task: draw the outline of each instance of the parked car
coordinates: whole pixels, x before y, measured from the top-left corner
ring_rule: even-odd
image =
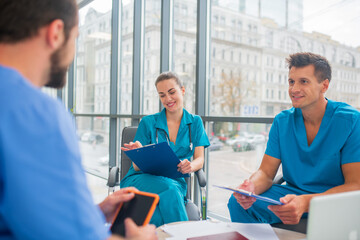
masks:
[[[95,132],[86,132],[81,135],[81,141],[86,142],[99,144],[103,142],[104,142],[104,137],[102,135],[94,133]]]
[[[254,149],[254,146],[250,143],[246,140],[248,139],[241,139],[243,140],[239,140],[233,143],[232,146],[233,150],[236,152],[249,151]]]
[[[253,145],[255,145],[265,143],[266,140],[264,135],[256,134],[257,135],[253,135],[248,138],[247,141]]]
[[[249,133],[245,132],[240,132],[239,134],[234,137],[231,138],[226,141],[226,145],[227,144],[231,146],[236,142],[237,142],[241,141],[240,142],[245,140],[250,136],[252,136]]]
[[[228,139],[228,137],[224,135],[220,135],[216,137],[222,142],[225,143]]]
[[[266,140],[264,135],[256,134],[254,135],[249,135],[249,136],[245,138],[245,137],[236,141],[232,144],[232,147],[235,152],[243,151],[247,151],[254,150],[257,144],[264,144]]]
[[[216,137],[212,137],[208,140],[210,141],[209,151],[214,151],[222,149],[222,148],[224,144]]]

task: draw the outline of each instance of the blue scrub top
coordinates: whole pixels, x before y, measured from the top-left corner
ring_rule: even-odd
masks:
[[[345,163],[360,162],[360,114],[357,110],[345,103],[328,100],[325,113],[318,132],[315,138],[310,146],[308,146],[307,137],[301,109],[295,108],[283,111],[275,117],[274,121],[269,134],[269,138],[265,154],[281,160],[283,169],[283,175],[286,182],[302,190],[314,193],[320,193],[336,186],[344,184],[344,178],[341,167]]]
[[[92,202],[92,196],[88,188],[84,171],[82,165],[74,121],[61,102],[50,97],[32,85],[14,70],[0,66],[0,204],[0,239],[85,239],[106,239],[109,235],[109,231],[104,227],[105,220],[101,210]]]

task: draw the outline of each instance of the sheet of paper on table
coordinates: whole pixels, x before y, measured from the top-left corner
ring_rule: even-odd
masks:
[[[238,232],[247,238],[251,239],[272,240],[278,239],[278,238],[271,226],[268,224],[252,224],[236,223],[222,222],[200,221],[195,221],[191,222],[187,222],[174,224],[167,224],[161,227],[163,231],[167,232],[169,234],[174,237],[166,238],[169,240],[183,240],[191,237],[195,237],[215,234],[236,231]]]

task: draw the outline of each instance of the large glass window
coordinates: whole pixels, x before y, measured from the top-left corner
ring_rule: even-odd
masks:
[[[74,108],[76,113],[109,113],[110,93],[110,70],[111,48],[111,10],[112,4],[111,0],[103,0],[105,1],[96,0],[91,3],[79,11],[79,35],[77,43],[76,64],[76,80]]]
[[[165,52],[171,60],[170,70],[175,71],[180,77],[186,87],[185,106],[190,112],[197,114],[195,101],[197,92],[205,93],[199,105],[206,106],[205,124],[211,143],[207,161],[209,213],[228,218],[227,203],[230,193],[216,194],[219,190],[214,190],[212,184],[219,184],[237,186],[254,171],[258,168],[265,149],[272,118],[281,111],[292,107],[288,93],[288,71],[285,59],[289,54],[301,51],[309,51],[323,55],[329,60],[333,68],[333,76],[326,96],[331,99],[346,102],[360,110],[360,90],[359,86],[360,74],[360,34],[359,1],[283,0],[268,1],[264,0],[206,0],[211,7],[207,25],[210,41],[197,42],[198,11],[207,11],[207,9],[197,9],[198,1],[184,0],[173,0],[172,32],[164,31],[163,34],[172,34],[172,52]],[[134,4],[140,3],[133,0],[123,0],[112,7],[112,0],[94,0],[81,3],[78,41],[74,69],[75,80],[68,82],[75,86],[69,86],[69,99],[73,98],[73,110],[79,132],[80,147],[83,153],[85,169],[94,175],[106,179],[108,175],[108,168],[114,165],[112,156],[116,155],[116,165],[119,160],[119,150],[122,127],[136,124],[140,118],[139,113],[145,115],[159,111],[159,101],[154,84],[155,79],[160,72],[161,12],[162,0],[151,0],[141,1],[144,8],[142,46],[133,46],[134,34],[140,32],[133,19],[141,16],[134,16]],[[196,70],[203,74],[204,68],[196,65],[197,45],[207,47],[209,56],[200,56],[209,63],[205,90],[196,91],[204,79],[196,79]],[[140,92],[132,89],[133,83],[133,62],[134,50],[141,49],[140,100],[133,104],[132,99]],[[117,44],[118,53],[111,50],[113,13],[119,19],[119,40]],[[110,76],[116,76],[118,83],[117,96],[112,96],[116,91],[110,88]],[[59,96],[66,100],[67,92],[50,91],[51,96]],[[110,114],[110,103],[117,101],[117,111]],[[119,59],[118,66],[110,67],[115,56]],[[109,130],[117,128],[117,137]],[[117,71],[118,75],[113,75],[111,71]],[[139,106],[140,112],[133,112]],[[120,10],[113,12],[113,7]]]
[[[160,32],[161,28],[160,24],[161,20],[161,0],[149,0],[145,2],[145,17],[144,52],[144,71],[142,85],[142,94],[141,109],[143,114],[151,114],[159,111],[159,100],[157,92],[154,84],[156,79],[160,72]]]
[[[45,93],[55,98],[57,97],[57,91],[54,89],[46,87],[43,87],[41,90]]]
[[[93,174],[106,178],[108,177],[109,153],[109,119],[104,117],[78,117],[76,118],[78,129],[79,144],[81,151],[83,164],[87,171]]]
[[[360,57],[360,53],[356,46],[360,46],[358,37],[360,30],[353,25],[360,22],[359,14],[350,9],[360,5],[355,1],[334,1],[327,3],[320,1],[297,0],[293,1],[253,1],[249,0],[241,1],[222,1],[212,0],[211,13],[210,52],[209,97],[208,107],[210,116],[248,117],[262,121],[261,117],[273,117],[281,111],[291,107],[291,103],[288,93],[288,70],[285,59],[289,54],[304,51],[310,51],[325,56],[330,62],[333,68],[333,74],[329,90],[326,95],[330,99],[347,102],[355,107],[360,108],[359,90],[358,86],[360,73],[355,56]],[[243,123],[239,122],[216,122],[207,130],[212,134],[211,139],[215,146],[210,147],[208,167],[209,191],[209,211],[220,216],[229,217],[226,204],[231,193],[218,194],[218,189],[213,189],[212,184],[230,185],[236,187],[253,172],[258,168],[264,153],[270,124]],[[350,26],[355,27],[346,31],[347,38],[341,35],[344,31],[339,26],[346,28]],[[341,18],[340,22],[332,20]],[[221,140],[223,145],[217,143]]]
[[[119,90],[119,101],[118,103],[119,113],[124,114],[130,114],[132,107],[132,95],[133,91],[132,86],[133,60],[133,34],[134,30],[133,25],[134,0],[125,0],[121,2],[121,13],[119,13],[121,17],[121,39],[120,43],[121,47],[121,62],[120,66],[121,72],[121,77],[118,84]]]
[[[79,142],[82,154],[84,167],[90,173],[106,179],[108,176],[109,152],[109,118],[97,115],[100,114],[109,114],[110,106],[110,76],[111,54],[111,32],[112,28],[111,19],[112,0],[107,0],[103,1],[95,0],[79,10],[79,36],[77,42],[77,47],[75,63],[75,71],[74,104],[73,113],[89,115],[85,117],[77,116],[76,121],[78,130]]]
[[[196,26],[196,19],[197,5],[196,1],[186,0],[174,0],[174,26],[173,49],[173,66],[172,70],[178,74],[186,90],[184,101],[185,107],[188,111],[194,113],[195,111],[195,87],[196,65],[196,35],[197,31]]]
[[[359,108],[360,104],[355,92],[349,89],[355,89],[356,79],[349,77],[360,73],[355,67],[355,55],[359,54],[358,50],[344,46],[340,47],[336,39],[341,36],[337,34],[343,30],[333,28],[329,29],[330,24],[323,25],[324,20],[316,14],[327,15],[326,19],[332,19],[331,16],[346,14],[345,8],[353,13],[349,8],[351,4],[347,2],[334,1],[335,3],[320,7],[316,1],[300,1],[272,1],[270,5],[269,1],[259,1],[256,6],[249,1],[212,1],[211,34],[211,59],[210,90],[209,94],[211,99],[209,103],[210,115],[221,116],[242,116],[246,117],[271,116],[290,106],[290,100],[285,93],[288,87],[287,80],[287,67],[284,60],[289,54],[304,51],[311,51],[323,55],[329,59],[335,71],[346,72],[350,75],[340,76],[334,75],[330,89],[326,96],[333,99],[346,101],[350,104]],[[353,87],[346,89],[339,87],[344,80]],[[358,21],[356,15],[351,16],[355,18],[346,17],[350,23]],[[335,6],[343,8],[344,12],[335,11]],[[350,44],[352,40],[342,37],[342,39]],[[314,4],[317,10],[312,10]],[[328,33],[334,33],[333,37]],[[268,111],[270,107],[274,111]],[[258,11],[253,11],[254,7]]]
[[[210,142],[208,168],[208,210],[212,213],[224,217],[229,218],[229,214],[227,208],[227,202],[231,194],[226,191],[219,193],[219,189],[213,187],[213,185],[222,185],[236,187],[246,179],[259,167],[265,150],[271,124],[257,124],[245,123],[223,122],[210,122],[209,127],[209,136]]]

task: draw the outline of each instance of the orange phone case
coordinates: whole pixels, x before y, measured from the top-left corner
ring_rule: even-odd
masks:
[[[136,194],[141,195],[152,197],[154,198],[154,200],[150,208],[144,221],[143,226],[149,223],[159,201],[159,197],[157,194],[146,192],[141,191],[137,190],[132,190],[129,192],[132,192]],[[114,224],[114,220],[115,221],[120,210],[123,205],[123,203],[121,203],[118,209],[112,222],[112,226]]]

